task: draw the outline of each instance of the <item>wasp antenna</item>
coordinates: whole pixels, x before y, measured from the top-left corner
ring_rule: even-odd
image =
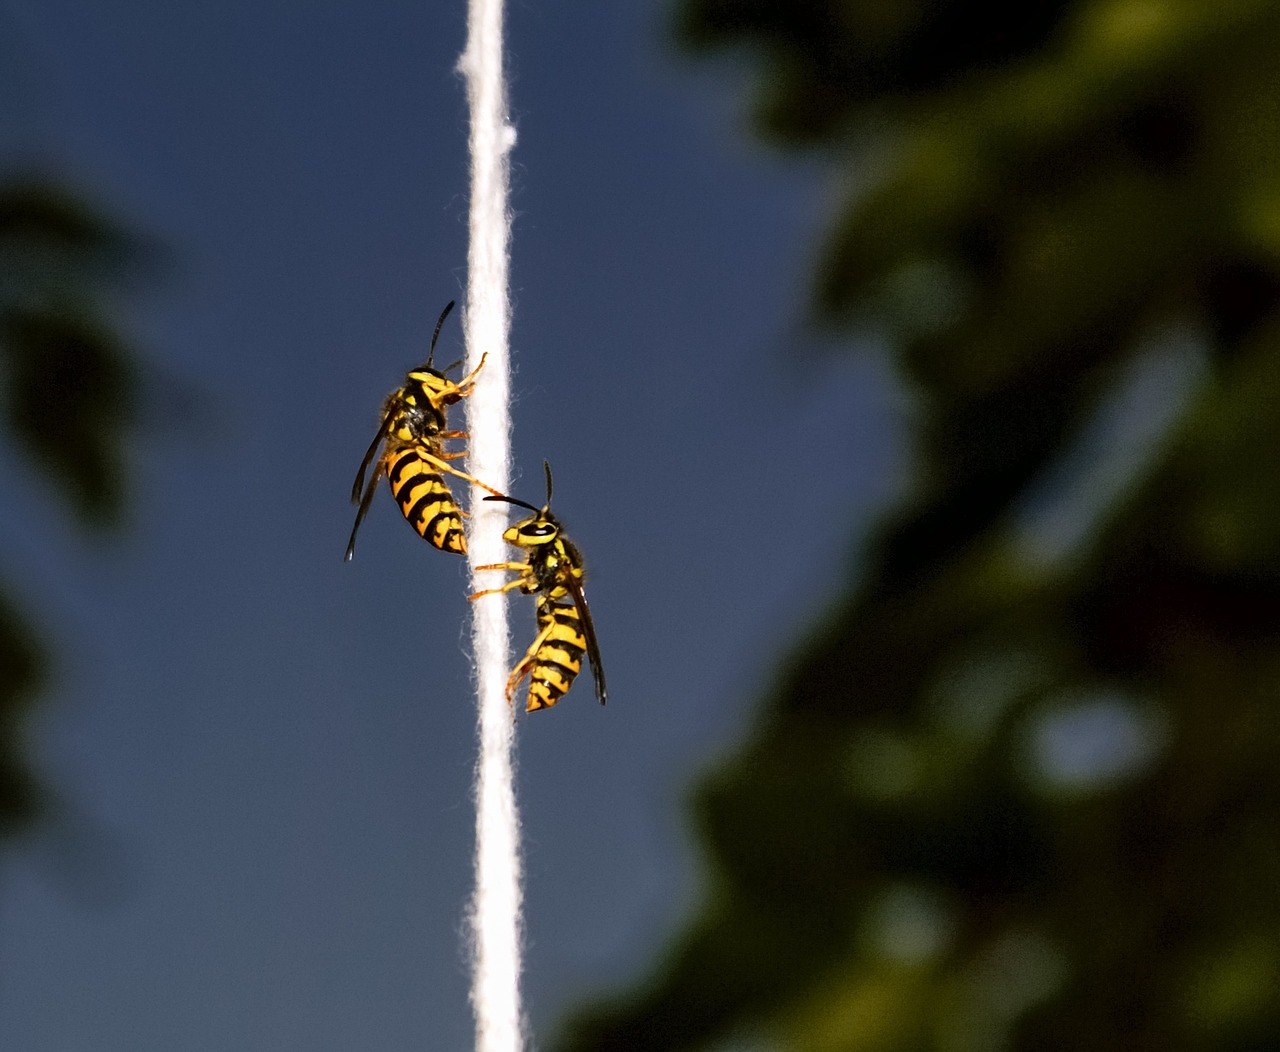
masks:
[[[483,498],[486,501],[501,501],[522,507],[539,514],[543,510],[519,499],[504,495],[491,495]]]
[[[549,510],[551,504],[552,494],[552,476],[549,461],[544,460],[544,467],[547,483],[547,500],[545,510]]]
[[[443,310],[439,317],[434,330],[431,342],[429,356],[426,364],[426,368],[430,368],[434,356],[434,352],[439,335],[445,320],[455,306],[456,301],[451,300]]]

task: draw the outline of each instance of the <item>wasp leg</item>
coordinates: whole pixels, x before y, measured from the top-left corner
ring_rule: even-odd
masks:
[[[482,590],[471,594],[467,596],[468,601],[473,601],[481,597],[492,594],[500,594],[511,590],[523,584],[523,578],[519,578],[497,588]]]
[[[509,677],[506,688],[506,698],[509,704],[512,702],[513,696],[520,683],[535,665],[537,654],[555,627],[555,622],[551,621],[541,630],[520,661],[513,669]]]
[[[459,451],[457,452],[442,452],[435,454],[438,457],[443,460],[454,460],[463,458],[467,456],[466,451]]]
[[[469,432],[465,431],[450,430],[438,432],[438,437],[444,439],[463,439],[469,437]]]
[[[473,371],[461,379],[455,387],[459,395],[465,397],[464,389],[474,385],[476,377],[484,366],[487,359],[487,351],[482,356],[480,362]]]
[[[482,590],[468,596],[468,601],[472,601],[486,595],[503,593],[521,586],[530,579],[529,574],[531,567],[526,563],[519,563],[508,562],[504,563],[488,564],[476,567],[476,571],[515,571],[521,575],[497,588]]]
[[[454,468],[438,455],[429,453],[424,450],[418,450],[418,455],[425,461],[431,464],[439,470],[449,473],[473,484],[496,496],[503,496],[504,494],[471,475]]]

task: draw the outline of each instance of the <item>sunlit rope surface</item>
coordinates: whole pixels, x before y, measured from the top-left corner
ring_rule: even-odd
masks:
[[[469,0],[467,45],[458,65],[466,80],[470,109],[470,149],[472,165],[467,307],[465,318],[468,371],[488,356],[467,407],[470,473],[506,492],[510,477],[508,257],[510,232],[508,156],[515,134],[507,122],[503,56],[503,0]],[[476,1052],[518,1052],[523,1046],[520,994],[521,920],[521,869],[518,816],[513,786],[514,727],[512,710],[504,698],[510,651],[505,598],[491,595],[472,604],[479,724],[479,753],[476,772],[476,833],[475,888],[470,915],[473,954],[472,1003],[476,1019]],[[473,591],[495,585],[474,567],[507,559],[501,535],[508,513],[504,504],[482,502],[483,492],[472,489],[469,553]]]

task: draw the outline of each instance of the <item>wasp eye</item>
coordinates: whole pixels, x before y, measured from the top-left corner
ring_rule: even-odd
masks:
[[[521,534],[526,537],[532,539],[540,539],[554,536],[558,531],[558,527],[550,523],[542,522],[533,522],[521,528]]]

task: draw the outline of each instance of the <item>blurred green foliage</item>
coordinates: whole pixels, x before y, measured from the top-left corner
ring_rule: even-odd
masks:
[[[117,524],[125,504],[125,453],[127,438],[136,421],[137,367],[118,337],[105,302],[141,255],[133,241],[74,195],[44,178],[16,177],[0,184],[0,420],[9,437],[64,499],[79,522],[98,530]],[[39,812],[43,797],[25,754],[23,727],[47,672],[48,656],[19,611],[0,595],[0,837],[9,836],[31,823]]]
[[[953,0],[681,0],[678,25],[687,45],[746,51],[754,71],[758,130],[782,147],[820,151],[848,189],[819,254],[813,308],[818,323],[880,336],[916,403],[909,423],[915,473],[908,497],[886,517],[845,593],[780,671],[745,745],[697,788],[693,811],[708,870],[702,904],[663,959],[636,989],[576,1013],[553,1046],[559,1052],[790,1052],[1264,1050],[1280,1045],[1280,477],[1280,6],[1245,0],[1068,0],[1018,7]]]

